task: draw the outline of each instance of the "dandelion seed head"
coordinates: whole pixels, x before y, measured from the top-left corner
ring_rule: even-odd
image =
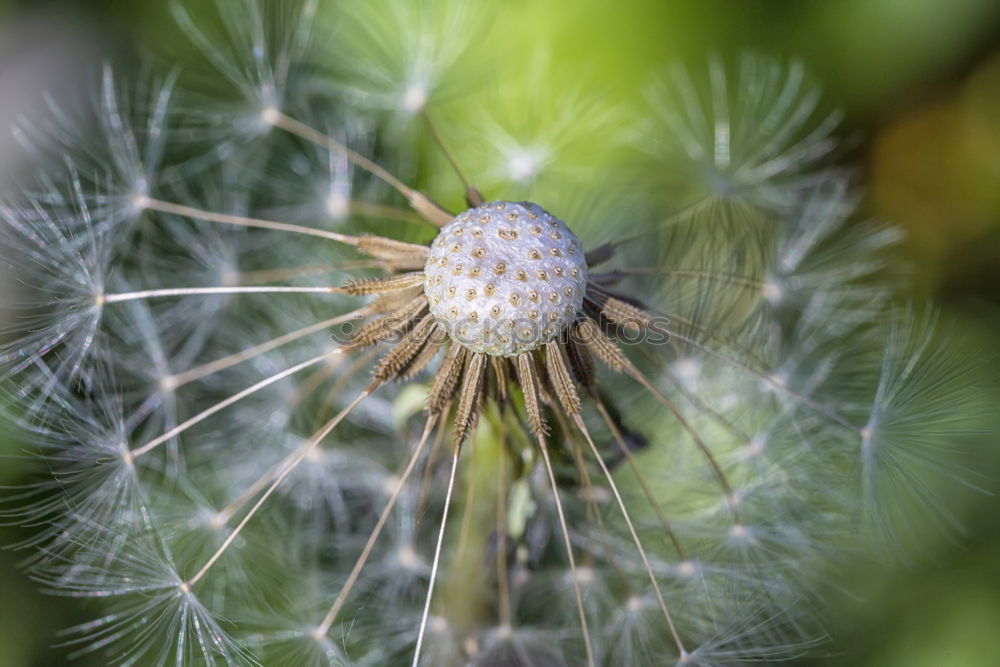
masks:
[[[788,382],[788,374],[785,372],[776,372],[771,374],[767,377],[766,384],[773,390],[780,389],[786,387]]]
[[[212,530],[218,532],[226,531],[225,530],[230,517],[226,512],[217,511],[213,512],[205,512],[206,525]]]
[[[124,449],[121,453],[121,457],[126,466],[130,467],[134,466],[134,457],[130,450]]]
[[[336,192],[331,194],[326,198],[325,205],[325,209],[328,215],[334,220],[341,220],[347,217],[350,212],[350,199],[344,193]]]
[[[422,569],[426,566],[423,560],[411,544],[404,544],[399,549],[397,553],[397,559],[400,566],[407,570],[417,571]]]
[[[391,494],[397,487],[400,482],[400,478],[398,476],[390,474],[383,477],[380,486],[386,494]]]
[[[840,122],[841,114],[836,111],[824,113],[821,109],[819,89],[809,83],[801,62],[783,63],[748,54],[729,66],[718,59],[710,60],[707,77],[697,77],[678,67],[653,92],[660,118],[668,130],[670,160],[690,160],[690,168],[684,170],[689,179],[682,197],[690,197],[689,204],[700,206],[729,202],[780,208],[795,204],[800,193],[811,185],[812,170],[822,170],[821,159],[829,156],[837,144],[830,135]]]
[[[694,384],[698,379],[701,374],[701,365],[698,360],[691,358],[683,358],[674,363],[674,370],[680,379],[687,384]]]
[[[747,456],[756,457],[764,453],[767,443],[767,436],[762,434],[757,434],[752,437],[745,446],[745,451]]]
[[[260,122],[266,126],[273,126],[277,125],[281,118],[282,114],[275,106],[265,106],[260,114]]]
[[[512,356],[538,348],[564,332],[581,307],[586,289],[587,268],[581,243],[563,222],[535,204],[499,201],[488,203],[465,212],[443,227],[431,247],[425,270],[425,289],[431,312],[444,326],[455,341],[474,351],[496,356]]]
[[[776,281],[772,279],[764,282],[761,289],[762,297],[774,306],[782,300],[784,292],[780,284]]]
[[[575,575],[570,575],[582,586],[587,586],[593,584],[597,578],[597,572],[591,567],[582,566],[577,568]]]
[[[150,204],[150,198],[144,193],[138,193],[133,196],[131,201],[135,214],[138,214],[147,209]]]
[[[685,577],[690,577],[696,574],[697,570],[697,566],[692,560],[684,560],[677,564],[676,569],[679,574]]]
[[[426,86],[420,82],[411,82],[406,88],[403,94],[401,103],[403,110],[411,114],[419,113],[426,106],[428,99],[428,92]]]
[[[319,465],[323,463],[324,455],[324,450],[320,447],[310,447],[305,454],[305,460],[309,463],[316,465]]]
[[[540,152],[528,149],[519,148],[510,152],[507,161],[507,170],[511,179],[520,183],[524,183],[532,181],[538,174],[541,169],[544,159]]]
[[[737,523],[731,526],[729,530],[729,536],[733,539],[739,541],[749,540],[751,533],[749,529],[746,525]]]

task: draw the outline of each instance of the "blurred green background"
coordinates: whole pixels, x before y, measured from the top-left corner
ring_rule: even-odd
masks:
[[[863,208],[867,215],[893,221],[908,230],[906,252],[916,267],[912,287],[915,298],[930,297],[988,352],[1000,343],[1000,7],[998,0],[698,0],[669,2],[661,0],[509,0],[497,29],[519,34],[523,44],[545,44],[554,56],[552,71],[570,79],[576,71],[627,103],[639,101],[644,81],[669,61],[703,64],[707,56],[753,50],[772,55],[800,57],[846,113],[845,136],[858,137],[847,154],[866,190]],[[954,502],[968,529],[963,539],[930,543],[918,563],[887,568],[866,563],[850,564],[845,596],[832,601],[828,621],[834,640],[807,664],[930,667],[1000,665],[1000,497],[980,494]],[[0,0],[0,126],[7,127],[20,115],[38,112],[45,89],[69,94],[104,57],[130,58],[135,49],[174,50],[185,43],[162,0]],[[3,550],[0,554],[0,667],[65,665],[65,649],[53,649],[58,629],[89,618],[78,605],[43,594],[16,566],[23,553]],[[0,486],[26,482],[16,444],[0,438]],[[18,171],[8,131],[0,133],[0,185]],[[990,452],[985,486],[1000,491],[1000,452]],[[984,357],[992,381],[983,391],[998,393],[998,359]],[[27,537],[23,531],[0,527],[0,545]],[[490,2],[475,3],[486,13],[498,6]]]

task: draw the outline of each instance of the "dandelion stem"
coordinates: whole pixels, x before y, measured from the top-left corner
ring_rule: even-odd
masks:
[[[734,502],[734,496],[731,485],[711,450],[691,423],[683,415],[677,405],[663,394],[646,376],[633,365],[629,364],[626,369],[626,373],[642,385],[654,398],[671,412],[681,426],[691,437],[693,441],[711,468],[720,486],[724,492],[726,501],[735,522],[739,522],[738,511]]]
[[[713,408],[691,391],[684,384],[659,357],[644,348],[640,348],[640,351],[649,362],[657,367],[689,404],[697,410],[706,414],[737,438],[744,442],[749,441],[750,437],[732,422],[717,410]]]
[[[663,529],[670,540],[680,560],[686,560],[686,554],[682,544],[677,536],[646,478],[637,464],[633,453],[625,442],[620,430],[612,418],[606,407],[595,392],[593,399],[598,411],[607,424],[618,447],[625,457],[659,520]]]
[[[264,283],[272,281],[282,281],[300,277],[325,274],[340,271],[350,271],[358,269],[375,269],[381,266],[378,262],[371,260],[362,260],[353,262],[346,262],[335,264],[318,264],[269,269],[263,269],[251,271],[242,271],[235,276],[240,284],[247,284]]]
[[[459,165],[452,152],[448,149],[425,107],[421,113],[430,134],[433,140],[450,165],[465,189],[465,196],[468,204],[473,207],[477,207],[485,203],[485,200],[480,192],[470,182]]]
[[[634,543],[639,553],[672,636],[680,655],[686,655],[686,651],[676,628],[671,614],[666,604],[651,566],[617,486],[612,477],[582,418],[579,414],[573,414],[572,416],[577,426],[587,441],[614,495]]]
[[[427,593],[412,663],[412,667],[418,667],[431,604],[434,587],[440,563],[440,557],[454,485],[461,445],[457,440],[453,453],[451,466],[441,523],[439,530]]]
[[[456,559],[460,561],[465,558],[465,553],[468,546],[469,535],[475,499],[476,481],[476,458],[477,448],[474,438],[469,444],[468,466],[465,472],[466,486],[466,492],[463,504],[463,511],[457,546],[455,550]]]
[[[770,375],[754,369],[728,355],[671,330],[655,326],[657,331],[688,344],[722,360],[734,367],[757,378],[825,417],[851,431],[860,433],[862,429],[835,412],[821,405],[815,401],[789,388]]]
[[[660,315],[670,322],[679,324],[707,337],[707,338],[742,354],[763,366],[764,362],[750,350],[742,347],[708,329],[699,325],[693,320],[682,316],[675,312],[662,312],[644,308],[650,314]],[[599,312],[603,309],[600,303],[601,298],[617,298],[612,294],[592,281],[588,286],[588,291],[600,297],[596,299],[589,293],[585,299],[585,303]],[[644,325],[660,333],[670,335],[668,331],[658,327],[653,320],[649,318]],[[687,340],[678,336],[678,340]]]
[[[364,548],[333,604],[315,631],[317,637],[325,637],[336,618],[361,573],[386,522],[396,503],[400,497],[413,470],[428,440],[436,419],[436,415],[428,415],[421,437],[404,470],[401,474],[385,507],[379,517]]]
[[[613,271],[624,275],[663,275],[680,277],[705,278],[714,281],[728,283],[751,289],[761,289],[765,284],[762,280],[749,276],[734,274],[727,274],[704,270],[684,269],[674,269],[651,267],[624,267]]]
[[[354,214],[371,217],[375,217],[388,219],[411,223],[426,223],[427,221],[407,209],[399,208],[392,206],[356,200],[349,201],[349,211]]]
[[[195,585],[211,568],[232,544],[244,528],[273,493],[310,452],[314,448],[356,407],[376,388],[373,384],[359,394],[350,404],[312,436],[308,444],[271,484],[258,501],[254,505],[217,550],[194,576],[185,582],[185,586],[189,589]]]
[[[138,207],[201,220],[246,227],[267,229],[314,236],[331,240],[355,247],[360,243],[358,237],[338,233],[294,224],[252,218],[228,214],[218,213],[183,205],[145,197],[138,197],[136,203]]]
[[[371,369],[372,362],[378,355],[380,351],[376,348],[367,351],[362,354],[336,377],[320,402],[321,406],[316,413],[313,423],[317,426],[325,421],[344,390],[360,374]],[[326,381],[333,377],[342,369],[329,366],[318,370],[304,381],[297,389],[295,398],[291,405],[298,406],[304,401]]]
[[[407,198],[412,194],[413,190],[389,172],[364,156],[329,136],[293,118],[274,108],[270,108],[264,111],[265,121],[272,125],[317,145],[341,153],[353,163],[371,173],[391,186]]]
[[[442,420],[435,436],[434,442],[424,467],[424,472],[422,476],[420,491],[417,502],[417,507],[423,507],[427,498],[429,491],[430,483],[440,450],[443,443],[446,428],[445,421]],[[447,414],[450,410],[451,402],[448,402],[440,414]]]
[[[496,559],[500,622],[503,627],[510,627],[512,617],[507,565],[507,519],[506,515],[507,495],[506,468],[507,464],[506,443],[506,430],[505,421],[501,416],[497,421],[498,435],[497,496],[496,539]]]
[[[364,317],[368,312],[368,308],[361,308],[346,314],[322,321],[283,335],[216,360],[166,378],[163,382],[173,388],[179,387],[263,354],[301,338],[353,319]]]
[[[129,451],[130,457],[134,459],[145,454],[214,414],[248,396],[304,369],[315,365],[343,352],[343,348],[336,348],[300,363],[267,378],[245,389],[210,407],[143,445]]]
[[[308,440],[288,454],[280,461],[259,477],[236,498],[214,516],[214,524],[221,527],[227,524],[234,515],[259,493],[285,469],[308,445]]]
[[[240,495],[226,506],[217,516],[217,521],[224,526],[240,509],[261,491],[291,462],[298,456],[303,449],[309,447],[309,442],[307,441],[292,451],[244,490]],[[324,422],[325,416],[316,423]]]
[[[264,111],[264,120],[272,125],[317,145],[342,154],[350,161],[383,181],[395,189],[406,198],[412,207],[429,222],[441,227],[453,218],[452,214],[444,210],[422,193],[406,185],[396,177],[379,165],[331,137],[273,108]]]
[[[183,296],[283,293],[299,294],[322,293],[329,294],[344,293],[343,288],[326,286],[301,287],[291,286],[220,286],[216,287],[168,288],[112,294],[105,294],[100,296],[99,300],[100,304],[107,304],[146,299],[166,297]]]
[[[553,494],[565,547],[570,565],[578,611],[587,659],[588,667],[595,667],[594,656],[591,644],[586,614],[583,603],[578,574],[567,524],[559,495],[559,491],[550,458],[545,436],[540,433],[536,433],[537,440],[543,459]]]
[[[582,493],[585,501],[587,518],[590,525],[587,526],[587,539],[596,543],[600,543],[609,561],[614,563],[616,571],[618,566],[608,548],[607,541],[600,538],[597,534],[605,532],[603,520],[597,506],[597,495],[589,473],[586,468],[579,440],[570,434],[569,426],[561,410],[552,410],[553,413],[566,437],[573,460],[581,481]],[[594,551],[588,550],[584,552],[585,565],[591,565]]]

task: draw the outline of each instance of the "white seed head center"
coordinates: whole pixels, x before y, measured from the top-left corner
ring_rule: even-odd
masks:
[[[476,352],[497,356],[512,356],[538,348],[559,336],[575,318],[582,305],[587,281],[587,270],[582,244],[563,222],[534,203],[497,201],[465,211],[443,227],[431,247],[425,270],[425,290],[432,313],[456,342]]]

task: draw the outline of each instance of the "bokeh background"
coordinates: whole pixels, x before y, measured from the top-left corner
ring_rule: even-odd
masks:
[[[645,80],[671,62],[701,65],[712,54],[726,56],[748,51],[801,58],[846,115],[842,160],[857,171],[866,215],[895,222],[909,233],[904,252],[915,268],[909,281],[914,300],[933,299],[969,340],[980,341],[983,391],[1000,396],[1000,155],[1000,3],[995,0],[673,0],[506,0],[503,22],[492,27],[512,35],[509,51],[479,55],[504,60],[530,57],[533,45],[544,45],[554,59],[548,71],[571,80],[577,73],[626,105],[640,101]],[[953,501],[966,529],[964,537],[929,542],[919,558],[886,566],[861,561],[845,568],[844,595],[832,600],[828,623],[833,638],[820,655],[800,664],[959,667],[999,664],[1000,644],[1000,496],[978,493]],[[103,59],[134,60],[136,52],[169,53],[180,64],[194,56],[170,17],[166,0],[0,0],[0,190],[22,170],[8,127],[20,116],[40,113],[46,90],[65,96],[87,83]],[[73,601],[44,595],[17,567],[21,552],[0,551],[0,667],[67,665],[64,649],[55,648],[59,629],[91,617]],[[0,433],[0,485],[9,487],[28,481],[18,445]],[[1000,448],[984,434],[989,463],[982,472],[985,491],[1000,491]],[[27,536],[18,530],[0,527],[0,544],[11,544]],[[492,12],[494,3],[476,0],[477,11]]]

